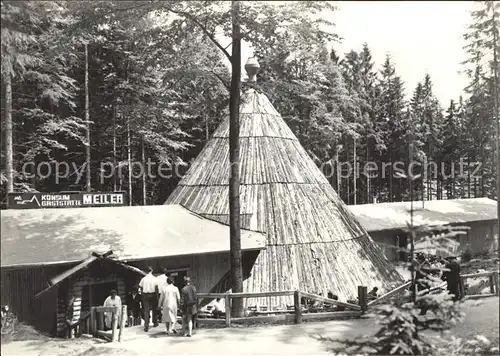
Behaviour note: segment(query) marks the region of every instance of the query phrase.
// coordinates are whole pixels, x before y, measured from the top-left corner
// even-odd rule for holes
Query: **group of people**
[[[167,334],[177,333],[175,327],[179,310],[182,317],[182,331],[185,336],[191,337],[197,313],[197,292],[189,277],[184,277],[185,286],[179,292],[179,288],[174,285],[174,282],[165,269],[160,276],[154,276],[152,267],[147,267],[147,273],[140,281],[138,286],[134,286],[126,298],[127,312],[127,319],[126,326],[133,326],[141,324],[141,319],[144,319],[144,331],[148,333],[151,321],[154,327],[158,326],[160,322],[165,323]],[[104,302],[103,306],[108,307],[118,307],[120,311],[122,303],[120,298],[117,294],[116,290],[111,290],[110,294]],[[108,329],[112,328],[112,313],[105,313],[104,317],[105,327]],[[117,320],[120,320],[121,315],[117,315]]]
[[[153,326],[158,327],[160,319],[166,325],[166,329],[168,334],[176,333],[175,326],[177,319],[178,311],[182,316],[182,330],[184,335],[188,337],[192,337],[192,332],[197,312],[197,292],[189,277],[184,277],[184,281],[185,285],[180,292],[178,288],[174,285],[174,280],[170,277],[165,269],[162,275],[155,277],[153,274],[153,269],[149,267],[146,275],[141,280],[137,289],[133,290],[128,299],[130,306],[130,311],[131,321],[135,324],[140,321],[141,316],[144,320],[144,331],[149,332],[150,320],[152,316]]]

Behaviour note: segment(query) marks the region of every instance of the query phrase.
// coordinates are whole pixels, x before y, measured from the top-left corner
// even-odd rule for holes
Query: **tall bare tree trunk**
[[[390,160],[390,164],[389,169],[390,167],[389,178],[389,196],[388,198],[389,202],[393,202],[393,174],[394,176],[393,167],[393,157],[392,148],[391,146]]]
[[[142,137],[141,148],[141,156],[143,168],[142,180],[143,206],[147,205],[147,180],[146,182],[147,176],[146,168],[145,147],[145,142],[144,137]]]
[[[357,138],[353,137],[353,155],[354,171],[353,184],[353,188],[354,198],[353,196],[354,201],[354,205],[358,204],[357,203],[357,160],[356,139]]]
[[[117,124],[116,115],[116,97],[113,103],[113,170],[114,168],[113,175],[113,189],[115,193],[117,190],[117,179],[116,172],[117,162],[116,141],[116,122]]]
[[[230,223],[230,272],[231,288],[233,293],[239,292],[243,292],[242,260],[241,255],[240,218],[240,211],[239,190],[240,186],[239,167],[240,163],[239,150],[239,114],[241,82],[241,45],[240,22],[240,6],[239,1],[232,1],[232,53],[231,57],[232,67],[232,75],[230,91],[230,136],[229,149],[231,170],[229,185]],[[231,311],[234,316],[241,316],[243,312],[243,300],[239,298],[233,300]]]
[[[4,77],[5,93],[5,140],[6,162],[7,193],[12,193],[14,190],[14,178],[13,155],[13,132],[12,109],[12,77],[10,72],[6,72]]]
[[[371,187],[371,172],[366,172],[367,174],[367,194],[366,203],[368,204],[372,202],[370,189]],[[370,141],[371,140],[367,139],[367,144],[366,163],[367,167],[369,167],[372,165],[369,165],[370,159]]]
[[[208,116],[206,112],[205,113],[205,129],[206,133],[205,131],[206,137],[206,144],[209,140],[209,131],[208,120]]]
[[[471,198],[471,180],[470,163],[470,154],[468,154],[467,171],[467,194],[468,198]]]
[[[131,140],[130,123],[130,119],[128,115],[127,116],[127,150],[128,172],[128,188],[129,202],[129,206],[132,206],[132,180],[131,149]]]
[[[336,157],[336,169],[337,187],[337,193],[339,196],[340,198],[341,192],[341,180],[340,173],[339,155],[339,151],[337,148]]]
[[[86,44],[84,45],[85,53],[85,110],[86,132],[86,138],[87,142],[86,151],[86,191],[91,193],[91,157],[90,134],[90,124],[89,101],[89,82],[88,49],[88,45]]]
[[[346,180],[346,204],[349,205],[350,203],[350,199],[351,191],[350,186],[351,188],[350,175],[351,175],[349,171],[348,174],[348,176]],[[350,159],[349,154],[349,141],[347,137],[346,142],[346,162],[349,162]]]
[[[497,239],[500,239],[500,134],[499,111],[499,97],[498,88],[499,84],[498,77],[498,66],[499,66],[497,49],[498,49],[496,44],[499,42],[499,31],[497,26],[494,26],[493,35],[494,44],[493,49],[494,82],[494,116],[496,124],[496,187],[497,209]],[[492,14],[493,24],[495,24],[496,20],[495,3],[493,3],[492,8]]]

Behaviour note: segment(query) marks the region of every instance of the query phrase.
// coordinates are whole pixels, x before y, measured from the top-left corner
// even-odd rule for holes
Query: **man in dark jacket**
[[[127,321],[129,326],[135,326],[141,324],[142,309],[141,302],[141,297],[138,291],[138,286],[134,286],[131,292],[127,295],[126,300],[128,318]]]
[[[444,274],[443,272],[442,278],[447,284],[447,288],[450,294],[453,294],[453,301],[457,301],[457,300],[461,299],[461,290],[460,265],[455,257],[449,257],[447,265],[446,263]]]
[[[192,336],[193,322],[194,317],[197,313],[197,293],[196,288],[192,285],[189,277],[186,277],[185,280],[186,285],[182,288],[181,293],[181,306],[183,326],[183,331],[185,336],[190,337]],[[186,331],[186,326],[187,328],[187,334]]]

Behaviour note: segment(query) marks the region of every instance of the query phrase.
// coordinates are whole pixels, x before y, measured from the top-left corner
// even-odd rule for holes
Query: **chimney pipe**
[[[260,66],[256,58],[254,57],[250,57],[247,61],[245,65],[245,69],[247,73],[248,77],[248,82],[251,83],[255,83],[256,81],[256,76]]]

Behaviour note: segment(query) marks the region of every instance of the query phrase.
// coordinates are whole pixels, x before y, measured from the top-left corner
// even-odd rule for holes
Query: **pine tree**
[[[469,58],[464,62],[466,66],[466,72],[471,80],[471,84],[466,90],[471,96],[468,110],[472,113],[473,119],[481,122],[481,129],[484,137],[496,138],[487,142],[481,140],[480,154],[482,163],[486,166],[482,173],[482,195],[488,195],[497,199],[498,217],[500,223],[500,177],[500,169],[499,100],[500,44],[500,4],[495,1],[476,1],[477,9],[471,12],[472,22],[463,38],[467,41],[466,50]],[[494,156],[485,153],[494,149],[496,153],[496,166],[494,162]],[[496,189],[492,188],[494,177],[496,177]]]

